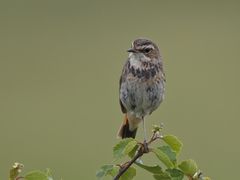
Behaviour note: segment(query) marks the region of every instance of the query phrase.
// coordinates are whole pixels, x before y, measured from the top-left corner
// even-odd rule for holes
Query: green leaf
[[[184,173],[181,171],[177,169],[167,169],[166,171],[170,174],[171,178],[171,180],[183,180],[184,176]]]
[[[101,169],[97,171],[96,176],[99,180],[100,179],[106,175],[108,170],[109,170],[113,168],[113,165],[104,165],[100,168]]]
[[[138,151],[139,146],[137,144],[128,154],[129,157],[132,158],[135,156],[137,149]]]
[[[135,150],[135,147],[139,147],[137,145],[137,141],[135,140],[133,140],[129,142],[126,146],[124,152],[125,155],[129,154],[134,148]]]
[[[96,174],[96,176],[98,180],[102,180],[105,176],[109,175],[113,177],[115,177],[119,171],[119,167],[118,167],[114,165],[105,165],[100,168],[100,169]],[[136,176],[136,169],[132,167],[130,167],[120,178],[120,180],[129,180],[133,179],[134,176]]]
[[[153,151],[154,153],[161,162],[167,166],[165,167],[172,168],[174,167],[174,165],[170,159],[169,159],[168,155],[167,155],[160,149],[152,149],[152,153]]]
[[[169,174],[168,174],[164,172],[160,174],[154,174],[153,176],[155,180],[172,180]]]
[[[136,169],[133,167],[129,167],[127,171],[120,177],[120,180],[132,180],[136,175]]]
[[[26,180],[49,180],[49,179],[46,173],[45,173],[41,171],[35,170],[37,171],[32,171],[26,174],[24,178]]]
[[[177,153],[175,154],[179,154],[181,150],[182,146],[182,143],[176,136],[172,135],[167,135],[163,137],[163,139],[165,142],[166,143]]]
[[[184,173],[184,174],[192,176],[196,173],[198,169],[197,165],[195,161],[191,159],[181,162],[181,165],[180,163],[179,167]]]
[[[118,166],[114,166],[111,171],[108,172],[108,175],[112,175],[110,176],[115,177],[119,171],[119,167]]]
[[[134,149],[137,144],[137,141],[135,139],[131,138],[127,138],[122,140],[118,143],[118,144],[114,146],[113,150],[113,154],[115,159],[119,159],[123,157],[129,153]]]
[[[157,147],[161,150],[167,155],[174,165],[175,165],[177,161],[176,157],[176,153],[172,151],[172,149],[168,146],[160,146],[162,147]]]
[[[100,180],[104,177],[108,175],[111,175],[113,178],[118,172],[118,167],[113,165],[105,165],[101,167],[99,171],[97,171],[96,176],[98,180]]]
[[[135,164],[144,169],[150,172],[151,173],[155,174],[159,174],[163,173],[162,168],[161,167],[157,165],[153,166],[149,166],[138,163],[135,163]]]

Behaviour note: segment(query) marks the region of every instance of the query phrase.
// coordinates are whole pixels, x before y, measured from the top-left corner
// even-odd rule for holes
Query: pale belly
[[[150,79],[149,81],[141,82],[138,80],[129,80],[122,83],[120,90],[120,98],[128,113],[129,113],[137,117],[142,119],[145,116],[152,113],[155,109],[156,110],[162,101],[164,96],[164,83],[165,82],[161,81],[157,83],[153,83]]]

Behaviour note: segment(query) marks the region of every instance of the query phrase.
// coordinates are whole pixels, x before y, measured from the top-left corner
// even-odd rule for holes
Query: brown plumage
[[[144,121],[144,118],[158,108],[164,97],[165,83],[165,76],[163,70],[163,66],[162,61],[159,50],[156,44],[150,40],[141,38],[135,40],[132,44],[132,48],[128,50],[129,56],[123,68],[122,74],[120,78],[120,82],[119,89],[120,97],[119,95],[121,109],[125,116],[124,120],[121,126],[118,134],[121,138],[125,138],[130,137],[135,138],[138,125],[141,121]]]

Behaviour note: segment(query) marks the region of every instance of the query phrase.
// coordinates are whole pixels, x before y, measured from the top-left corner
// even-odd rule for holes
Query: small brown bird
[[[129,56],[123,68],[121,77],[120,78],[120,86],[119,90],[120,96],[119,95],[121,109],[125,116],[124,120],[118,132],[118,136],[122,138],[126,138],[130,137],[135,138],[139,122],[143,122],[144,136],[144,141],[146,141],[145,116],[152,114],[151,113],[158,108],[164,97],[165,85],[165,75],[163,69],[163,65],[161,57],[158,46],[150,40],[141,38],[134,40],[132,46],[128,51],[129,52]]]

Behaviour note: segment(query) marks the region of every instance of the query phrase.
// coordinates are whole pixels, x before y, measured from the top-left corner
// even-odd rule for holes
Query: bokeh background
[[[101,165],[112,163],[112,146],[117,142],[116,133],[122,121],[122,115],[118,102],[118,82],[122,67],[127,57],[126,49],[130,47],[131,41],[138,37],[147,37],[153,40],[160,46],[164,62],[167,79],[166,96],[165,100],[161,107],[148,118],[148,132],[152,124],[165,123],[164,132],[173,134],[179,137],[184,143],[181,159],[194,158],[204,173],[216,180],[233,179],[239,179],[239,159],[240,147],[239,140],[240,110],[239,58],[240,48],[240,2],[236,0],[220,1],[215,0],[209,1],[159,1],[76,1],[50,1],[14,0],[0,2],[0,140],[0,179],[7,179],[9,167],[17,160],[25,165],[24,171],[50,168],[57,180],[61,178],[68,180],[79,179],[90,180],[95,179],[95,172]],[[140,180],[151,179],[151,175],[139,169],[136,179]],[[141,140],[142,132],[140,128],[137,138]],[[152,158],[146,156],[146,161]]]

